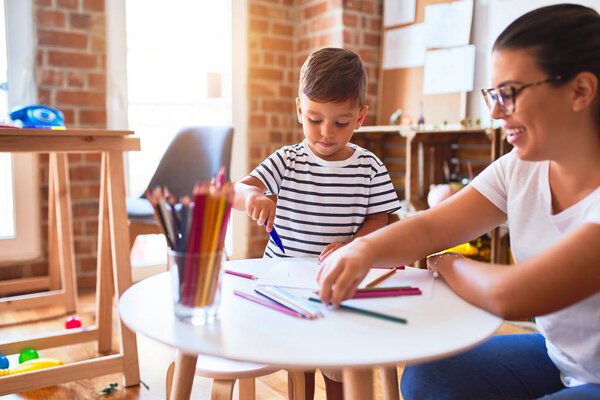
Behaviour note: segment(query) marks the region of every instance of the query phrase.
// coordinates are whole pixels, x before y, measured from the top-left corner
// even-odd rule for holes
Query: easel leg
[[[57,226],[56,203],[57,199],[55,181],[56,183],[56,156],[54,153],[50,153],[49,157],[48,172],[49,177],[48,182],[48,262],[49,290],[58,290],[61,288],[61,284],[59,252],[59,248]]]
[[[120,297],[123,293],[132,283],[132,277],[130,258],[130,250],[126,208],[125,203],[125,191],[123,155],[122,151],[111,151],[106,154],[108,176],[107,176],[109,221],[115,291]],[[124,359],[125,386],[138,385],[140,381],[136,339],[135,333],[128,329],[124,324],[120,324],[121,340],[121,349]]]
[[[98,228],[98,247],[97,270],[97,288],[96,292],[97,304],[96,315],[98,330],[98,353],[105,354],[111,352],[112,348],[112,316],[113,298],[115,291],[113,278],[111,246],[110,240],[109,221],[107,175],[107,158],[105,154],[102,153],[101,170]]]
[[[72,313],[77,311],[77,289],[73,242],[70,193],[70,185],[68,161],[66,153],[51,153],[50,158],[56,166],[56,171],[54,183],[54,191],[56,196],[55,209],[57,225],[57,237],[59,245],[59,256],[61,268],[61,279],[63,288],[65,295],[65,308],[67,313]]]
[[[397,370],[395,366],[393,367],[384,367],[380,368],[380,377],[382,385],[383,397],[384,400],[399,400],[399,388]]]

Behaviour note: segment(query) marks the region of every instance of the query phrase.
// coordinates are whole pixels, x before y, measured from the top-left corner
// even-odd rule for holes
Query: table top
[[[496,332],[503,320],[467,303],[451,291],[443,281],[429,277],[429,271],[409,268],[395,272],[398,279],[420,278],[420,283],[430,279],[430,286],[423,296],[411,296],[352,300],[348,304],[408,319],[406,325],[340,310],[324,310],[325,317],[314,320],[296,318],[233,295],[234,288],[252,294],[255,281],[227,274],[223,278],[221,307],[219,320],[215,324],[203,327],[194,326],[178,320],[174,315],[171,296],[171,283],[169,273],[163,273],[146,279],[130,287],[119,300],[119,312],[124,323],[134,331],[190,354],[203,354],[292,368],[385,366],[405,362],[427,361],[458,353],[476,345]],[[249,259],[225,262],[224,268],[260,276],[279,263],[282,259]],[[310,291],[296,289],[291,291],[295,294],[310,294]]]

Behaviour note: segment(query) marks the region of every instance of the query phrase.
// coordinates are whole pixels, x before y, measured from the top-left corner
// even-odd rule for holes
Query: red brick
[[[77,200],[98,200],[99,196],[100,189],[99,188],[99,184],[94,183],[92,184],[75,184],[71,186],[71,195],[72,199]]]
[[[76,29],[82,29],[86,30],[91,28],[93,25],[93,21],[91,15],[87,14],[75,13],[76,14],[71,13],[69,16],[70,26]]]
[[[84,10],[95,11],[104,11],[104,0],[84,0],[83,5]]]
[[[106,78],[105,74],[88,73],[88,83],[89,87],[94,88],[106,88]]]
[[[51,102],[51,94],[49,90],[38,88],[38,102],[41,104],[50,104]]]
[[[88,40],[87,35],[80,33],[61,32],[38,29],[38,44],[45,46],[49,46],[62,47],[72,49],[86,49]]]
[[[253,82],[249,82],[249,95],[253,96],[259,96],[263,97],[268,96],[274,96],[276,93],[276,89],[274,85],[263,83]]]
[[[270,37],[265,37],[261,40],[262,50],[270,49],[268,50],[289,51],[293,48],[293,43],[291,39],[282,39]]]
[[[248,77],[249,75],[249,79],[260,79],[273,80],[280,81],[283,77],[283,73],[281,70],[269,68],[250,67]]]
[[[65,24],[65,13],[60,11],[38,9],[35,13],[35,17],[37,28],[43,27],[48,28],[64,28]]]
[[[314,17],[323,13],[327,10],[328,6],[326,1],[324,1],[320,3],[306,8],[303,13],[303,18],[309,18]]]
[[[363,36],[363,43],[367,45],[374,46],[378,46],[380,42],[380,35],[378,34],[373,34],[365,33]]]
[[[272,33],[279,35],[281,35],[292,36],[294,32],[294,28],[293,25],[289,24],[274,23]]]
[[[64,73],[60,70],[41,69],[40,78],[40,82],[42,85],[61,86],[63,83]]]
[[[86,75],[81,71],[79,70],[75,70],[73,71],[69,71],[67,77],[67,83],[69,87],[83,87],[85,84],[85,79]]]
[[[74,240],[74,248],[76,253],[79,254],[91,254],[93,250],[94,251],[96,246],[94,242],[88,238],[79,238],[75,237]]]
[[[80,123],[85,124],[105,124],[107,120],[106,116],[106,112],[103,110],[95,110],[97,111],[89,110],[91,111],[86,110],[82,110],[79,114],[80,119]]]
[[[257,128],[258,127],[263,128],[267,126],[266,121],[266,117],[263,115],[251,115],[249,119],[249,123],[251,127]]]
[[[60,8],[73,9],[77,9],[79,4],[79,0],[57,0],[57,4]]]
[[[344,12],[343,19],[343,24],[345,28],[348,27],[356,27],[357,25],[357,19],[356,15],[345,13]]]
[[[96,216],[98,215],[98,205],[96,204],[74,204],[73,207],[73,217],[76,218],[80,218]]]
[[[79,166],[70,168],[70,177],[73,182],[78,181],[92,181],[99,180],[100,174],[100,168],[96,166]]]
[[[92,105],[99,106],[105,106],[105,93],[101,92],[75,91],[77,90],[59,90],[56,95],[57,104],[58,103],[81,106],[88,106]]]
[[[101,160],[101,153],[87,153],[84,155],[84,159],[88,162],[90,162],[99,163]]]
[[[269,31],[269,22],[263,19],[254,18],[250,18],[249,24],[249,28],[250,32],[257,33],[262,33],[267,34]]]
[[[70,167],[72,167],[72,164],[75,163],[81,162],[83,159],[83,154],[81,153],[69,153],[67,157],[70,164]]]
[[[66,127],[67,126],[68,126],[75,120],[74,111],[73,109],[67,108],[66,108],[61,105],[61,107],[60,108],[64,115],[65,119],[64,119]]]
[[[53,66],[74,68],[87,69],[92,69],[98,66],[97,60],[97,56],[95,55],[86,54],[74,52],[50,51],[48,54],[48,64]]]
[[[35,3],[36,6],[47,6],[51,5],[51,0],[36,0]]]

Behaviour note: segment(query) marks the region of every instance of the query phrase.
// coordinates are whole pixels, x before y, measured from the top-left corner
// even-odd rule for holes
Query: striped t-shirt
[[[347,242],[362,225],[367,215],[379,213],[392,213],[401,207],[387,170],[383,164],[373,153],[356,145],[348,143],[355,151],[348,159],[340,161],[325,161],[315,155],[305,141],[301,143],[283,147],[274,153],[249,174],[263,182],[270,193],[278,196],[274,225],[286,251],[284,255],[271,238],[265,250],[264,257],[317,257],[325,246],[333,242]]]

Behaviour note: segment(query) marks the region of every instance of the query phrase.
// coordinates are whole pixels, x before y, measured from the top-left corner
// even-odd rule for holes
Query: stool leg
[[[397,371],[395,367],[385,367],[380,369],[380,378],[382,383],[383,397],[384,400],[399,400],[399,387],[398,380]]]
[[[172,386],[173,376],[174,372],[175,364],[173,361],[168,368],[166,375],[166,400],[169,400],[170,398]]]
[[[255,382],[255,378],[246,378],[239,380],[239,400],[255,400],[255,389],[256,391]]]
[[[305,400],[305,371],[288,370],[288,398],[291,400]]]
[[[211,400],[232,400],[233,395],[233,391],[235,383],[235,380],[222,380],[214,379],[213,382],[211,397]]]

